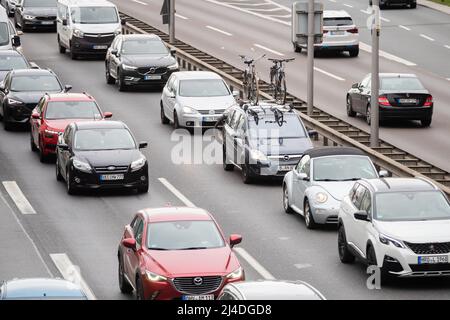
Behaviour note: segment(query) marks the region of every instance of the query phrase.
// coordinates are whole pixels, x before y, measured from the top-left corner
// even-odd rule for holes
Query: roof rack
[[[293,106],[290,104],[282,106],[277,104],[271,105],[270,101],[265,101],[256,105],[252,105],[240,99],[239,103],[240,107],[248,114],[254,117],[256,123],[257,125],[260,119],[260,115],[257,111],[258,107],[264,115],[267,115],[267,109],[274,113],[275,120],[280,127],[284,124],[284,114],[287,112],[292,113],[294,110]],[[264,107],[264,102],[267,102],[267,107]]]

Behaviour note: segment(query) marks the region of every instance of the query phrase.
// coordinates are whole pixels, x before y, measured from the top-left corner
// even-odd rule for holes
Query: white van
[[[79,55],[100,54],[105,54],[114,39],[116,35],[120,34],[123,21],[121,21],[117,7],[111,2],[104,0],[58,0],[57,35],[60,53],[65,53],[68,48],[72,59],[76,59]]]
[[[8,50],[15,49],[21,53],[21,41],[19,35],[13,24],[8,17],[6,10],[0,6],[0,50]]]

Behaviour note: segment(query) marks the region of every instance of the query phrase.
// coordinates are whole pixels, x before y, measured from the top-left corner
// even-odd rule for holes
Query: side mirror
[[[139,145],[139,149],[143,149],[148,147],[148,143],[146,142],[140,142]]]
[[[68,24],[68,20],[66,19],[62,19],[62,24],[63,26],[67,26]]]
[[[229,242],[231,247],[235,247],[234,246],[241,243],[242,241],[242,236],[237,234],[234,234],[230,235],[230,237]]]
[[[308,134],[310,138],[317,138],[318,136],[318,132],[315,130],[308,130]]]
[[[359,88],[360,84],[358,83],[356,83],[352,85],[352,88],[356,89]]]
[[[358,212],[354,213],[354,216],[356,220],[365,221],[369,221],[368,214],[366,211],[356,211]]]
[[[122,240],[122,245],[127,248],[134,250],[136,250],[136,240],[132,238],[129,238]]]
[[[40,118],[40,114],[36,112],[33,112],[31,116],[33,118],[31,119],[39,120]]]
[[[127,21],[126,19],[121,19],[121,25],[126,25]]]
[[[67,144],[63,143],[58,143],[57,146],[58,148],[64,151],[68,150],[69,148],[69,146]]]
[[[65,94],[66,93],[73,89],[72,85],[65,85],[64,90]]]
[[[170,52],[172,56],[175,56],[177,52],[177,50],[175,49],[171,49]]]
[[[5,89],[5,85],[3,81],[1,82],[0,83],[0,91],[4,91]]]
[[[232,93],[232,94],[234,98],[238,98],[240,96],[240,92],[238,90],[234,90]]]
[[[17,47],[21,46],[21,40],[19,36],[18,35],[14,35],[16,36],[13,36],[11,42],[12,40],[12,45],[13,47]]]
[[[389,175],[389,174],[386,170],[383,170],[379,171],[379,177],[381,178],[390,176]]]
[[[22,36],[24,34],[22,30],[18,30],[17,33],[18,36]]]
[[[304,181],[310,181],[310,180],[306,173],[298,173],[298,179]]]
[[[40,67],[34,62],[30,62],[30,65],[31,69],[40,69]]]
[[[103,115],[104,118],[107,119],[112,118],[113,114],[114,113],[108,112],[104,112]]]
[[[112,51],[111,49],[111,54],[115,56],[118,56],[118,50],[117,49],[113,49]]]

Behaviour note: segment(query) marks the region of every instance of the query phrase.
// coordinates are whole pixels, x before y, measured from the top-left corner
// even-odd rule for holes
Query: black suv
[[[261,176],[281,178],[295,167],[305,150],[314,147],[309,136],[317,134],[312,131],[307,131],[299,116],[291,106],[283,106],[271,103],[261,103],[255,107],[245,104],[227,109],[224,115],[224,123],[222,131],[223,139],[223,166],[226,171],[230,171],[237,167],[242,170],[243,183],[250,183],[256,177]]]

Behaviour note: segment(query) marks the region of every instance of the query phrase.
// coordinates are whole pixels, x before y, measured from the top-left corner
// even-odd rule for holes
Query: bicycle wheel
[[[287,90],[286,85],[286,81],[284,76],[283,76],[280,82],[278,94],[279,98],[279,102],[284,105],[286,102]]]
[[[250,78],[250,74],[246,71],[244,71],[243,78],[243,98],[247,100],[249,99],[250,91],[250,82],[251,84]]]
[[[252,77],[250,92],[250,96],[249,98],[250,102],[254,105],[257,105],[259,100],[259,80],[256,75]]]

